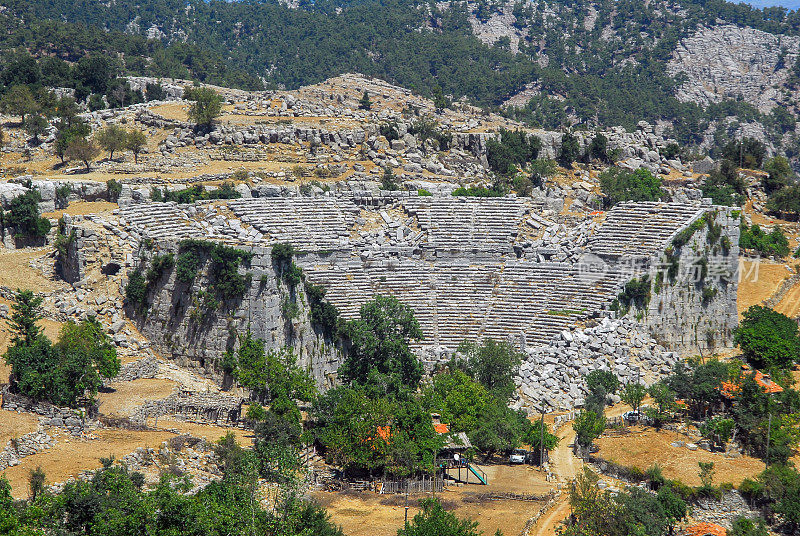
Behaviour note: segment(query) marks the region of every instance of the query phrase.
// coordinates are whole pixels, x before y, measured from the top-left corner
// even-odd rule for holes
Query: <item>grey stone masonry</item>
[[[738,223],[729,209],[700,202],[622,203],[600,216],[574,220],[561,219],[536,199],[509,197],[487,199],[397,194],[372,204],[368,199],[339,193],[314,197],[278,196],[178,205],[166,203],[143,203],[120,208],[120,217],[132,237],[153,239],[150,250],[140,247],[128,267],[146,269],[153,254],[178,251],[179,239],[194,237],[220,241],[253,253],[252,263],[240,270],[251,274],[250,284],[242,298],[210,311],[204,308],[201,291],[207,291],[211,282],[205,269],[190,286],[175,279],[174,269],[151,291],[147,316],[137,317],[138,327],[162,355],[228,383],[220,363],[224,352],[236,347],[238,334],[249,330],[273,349],[291,345],[322,387],[335,383],[340,353],[312,324],[302,284],[291,290],[284,282],[270,258],[271,244],[290,241],[298,252],[294,261],[303,269],[308,282],[325,287],[328,299],[346,320],[358,317],[360,306],[377,294],[392,294],[413,308],[425,337],[413,345],[429,365],[453,354],[461,341],[491,338],[509,341],[530,354],[537,372],[545,370],[537,359],[546,357],[571,368],[576,359],[615,365],[640,353],[650,369],[661,371],[679,356],[731,345],[730,336],[737,322],[735,273],[738,251]],[[615,339],[587,342],[579,357],[559,350],[573,331],[626,314],[624,328],[632,332],[624,345]],[[583,398],[579,379],[583,365],[570,374],[520,382],[522,390],[548,390],[550,408]],[[651,298],[645,307],[611,308],[628,282],[649,276]],[[694,281],[691,274],[702,272],[703,277]]]

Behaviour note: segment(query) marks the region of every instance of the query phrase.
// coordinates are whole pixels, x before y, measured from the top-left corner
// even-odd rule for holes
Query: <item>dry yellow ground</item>
[[[751,306],[759,304],[773,295],[783,281],[792,275],[785,265],[760,262],[755,270],[755,262],[744,260],[742,264],[743,275],[738,288],[738,309],[740,314]]]
[[[231,428],[180,421],[173,418],[161,418],[158,421],[158,429],[173,429],[177,430],[182,434],[188,434],[200,438],[204,438],[208,441],[216,441],[230,432],[235,436],[238,443],[245,447],[250,447],[254,437],[252,431],[235,428]],[[155,423],[151,419],[150,426]]]
[[[4,448],[9,440],[16,438],[36,430],[38,425],[38,416],[28,413],[17,413],[0,409],[0,451]]]
[[[800,282],[791,288],[784,296],[782,300],[776,305],[774,309],[779,312],[793,318],[800,316]]]
[[[480,501],[476,498],[478,494],[509,491],[533,493],[544,493],[553,486],[545,482],[541,474],[531,466],[517,466],[497,465],[483,467],[489,474],[489,486],[471,484],[460,487],[452,487],[437,495],[446,508],[462,518],[469,518],[479,523],[478,529],[489,535],[500,529],[504,534],[511,535],[520,534],[527,520],[542,508],[542,503],[533,501],[495,500]],[[400,495],[381,495],[370,492],[353,493],[341,492],[316,492],[313,497],[327,509],[333,521],[343,527],[345,534],[352,536],[394,536],[404,523],[404,497]],[[419,511],[418,501],[430,494],[416,494],[409,497],[409,521]]]
[[[765,469],[762,461],[748,456],[741,456],[737,458],[725,458],[722,454],[708,452],[701,449],[691,451],[685,447],[674,447],[670,444],[677,439],[686,440],[685,436],[677,436],[675,432],[658,432],[653,429],[632,426],[630,434],[616,437],[602,437],[595,442],[600,447],[599,456],[625,466],[636,467],[643,471],[653,464],[659,464],[667,478],[678,479],[689,485],[696,486],[700,484],[698,462],[713,462],[715,471],[714,482],[718,484],[726,482],[738,486],[744,478],[752,478]]]
[[[162,442],[175,435],[164,431],[97,430],[97,440],[78,440],[64,436],[59,437],[55,447],[22,459],[20,465],[6,469],[3,473],[11,483],[13,496],[19,498],[28,496],[28,478],[29,472],[39,466],[45,471],[48,483],[62,482],[71,476],[78,476],[82,471],[100,468],[100,458],[112,456],[118,459],[140,447],[158,448]]]
[[[135,409],[147,400],[158,400],[168,397],[176,387],[177,383],[169,380],[161,379],[140,379],[128,382],[111,383],[108,387],[109,392],[105,390],[97,395],[99,410],[103,415],[119,417],[130,417]]]
[[[30,267],[29,262],[47,253],[47,249],[40,248],[15,250],[0,248],[0,284],[14,289],[30,289],[40,291],[53,291],[66,287],[65,283],[56,282],[46,278],[37,270]]]
[[[67,208],[47,213],[42,213],[42,217],[53,218],[60,218],[62,215],[67,214],[72,216],[77,215],[97,214],[110,212],[118,208],[118,204],[104,201],[95,201],[91,202],[83,201],[71,202]]]
[[[188,112],[189,106],[188,104],[174,103],[166,103],[150,108],[150,111],[167,119],[181,121],[188,121]]]

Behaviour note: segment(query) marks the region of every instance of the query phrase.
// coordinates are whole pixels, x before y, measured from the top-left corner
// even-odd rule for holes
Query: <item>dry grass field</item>
[[[691,451],[685,447],[674,447],[670,444],[677,439],[686,441],[685,436],[678,436],[675,432],[657,431],[651,428],[631,427],[629,434],[613,437],[607,436],[599,438],[596,443],[600,448],[598,455],[603,458],[625,466],[636,467],[643,471],[654,464],[660,465],[666,478],[679,479],[689,485],[696,486],[700,484],[698,462],[713,462],[715,466],[714,482],[718,484],[726,482],[738,486],[744,478],[752,478],[764,470],[764,464],[761,460],[747,456],[736,458],[727,458],[719,453],[711,453],[701,449]]]
[[[543,475],[530,466],[489,465],[481,467],[488,473],[489,486],[471,484],[460,487],[450,487],[438,496],[446,508],[462,518],[468,518],[479,523],[478,529],[489,536],[499,529],[506,535],[519,535],[527,522],[544,504],[538,501],[502,500],[481,498],[482,494],[507,492],[544,494],[553,486],[545,481]],[[363,492],[316,492],[313,497],[327,509],[334,522],[341,525],[348,536],[394,536],[404,523],[404,495],[382,495],[367,491]],[[409,497],[409,521],[419,510],[418,501],[431,494],[416,494]]]
[[[36,431],[38,424],[38,416],[26,413],[17,413],[0,409],[0,451],[4,448],[9,440],[19,437],[28,433]]]
[[[20,498],[28,495],[28,476],[31,470],[40,467],[45,471],[48,483],[63,482],[71,476],[78,476],[82,471],[100,468],[100,458],[112,456],[118,459],[140,447],[155,447],[176,434],[164,431],[99,430],[95,432],[96,439],[75,439],[63,434],[59,437],[54,447],[23,459],[22,464],[6,469],[3,474],[10,480],[14,497]]]
[[[759,304],[772,296],[783,281],[792,275],[785,265],[765,262],[761,262],[757,265],[752,261],[744,260],[740,262],[744,274],[738,288],[738,310],[740,314],[751,306]]]

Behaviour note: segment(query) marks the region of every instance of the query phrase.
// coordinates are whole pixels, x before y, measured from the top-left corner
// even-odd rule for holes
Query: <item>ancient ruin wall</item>
[[[251,284],[241,299],[221,304],[219,308],[209,311],[203,306],[200,292],[208,289],[211,283],[207,263],[191,285],[177,280],[174,268],[164,275],[149,296],[150,305],[145,315],[130,310],[128,315],[136,320],[138,329],[150,340],[156,351],[183,367],[191,369],[225,383],[230,383],[231,379],[224,373],[221,360],[224,353],[237,346],[237,336],[250,330],[253,337],[263,339],[268,350],[289,346],[293,347],[301,366],[309,368],[318,385],[324,388],[334,383],[339,363],[339,350],[311,325],[308,303],[302,283],[291,290],[282,280],[271,260],[271,248],[260,247],[240,248],[252,252],[253,256],[249,266],[240,267],[240,273],[250,272]],[[138,250],[135,261],[145,272],[155,251]],[[173,252],[177,259],[178,243],[166,241],[158,244],[158,254]],[[296,312],[290,311],[292,295],[297,306]]]
[[[649,328],[653,338],[665,347],[685,355],[701,353],[707,355],[723,348],[733,347],[733,331],[738,324],[737,304],[739,237],[739,221],[732,208],[715,206],[699,217],[712,221],[714,226],[719,226],[720,235],[716,238],[707,222],[697,219],[676,233],[663,254],[653,259],[651,280],[654,281],[651,299],[642,322]],[[681,247],[677,247],[674,237],[680,237],[681,233],[691,234],[689,240]],[[672,282],[668,273],[671,262],[678,264],[678,273]],[[663,274],[660,286],[657,280],[659,272]]]

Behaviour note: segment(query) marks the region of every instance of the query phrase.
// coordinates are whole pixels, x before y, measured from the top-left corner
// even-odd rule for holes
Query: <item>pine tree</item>
[[[371,103],[368,92],[365,90],[359,102],[359,109],[366,110],[370,110],[371,108]]]

